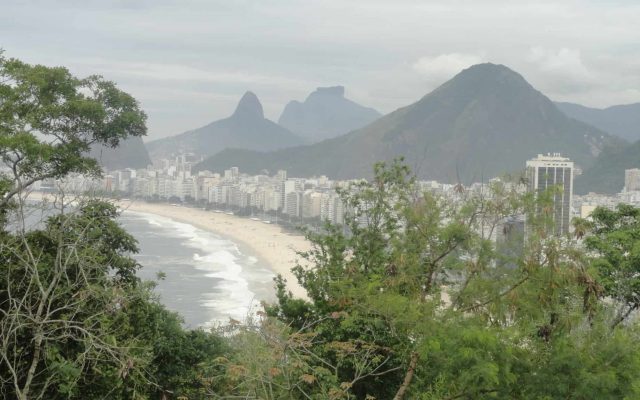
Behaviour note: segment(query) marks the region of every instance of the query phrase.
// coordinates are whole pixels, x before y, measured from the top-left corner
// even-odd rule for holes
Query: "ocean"
[[[228,323],[230,318],[243,322],[250,313],[260,310],[260,301],[275,301],[274,276],[268,265],[242,246],[226,238],[175,220],[158,215],[125,210],[117,220],[124,229],[137,239],[140,252],[132,256],[142,265],[137,275],[144,280],[158,281],[154,290],[160,300],[167,308],[180,314],[184,320],[184,325],[189,328],[208,327]],[[30,202],[26,225],[30,230],[39,227],[43,219],[54,212],[51,205],[43,206],[37,202]],[[158,280],[159,273],[164,273],[164,279]]]
[[[247,250],[227,239],[196,227],[154,214],[126,211],[118,218],[121,225],[138,240],[140,251],[134,256],[142,266],[138,275],[143,279],[158,281],[156,289],[162,303],[169,309],[177,312],[182,316],[187,327],[208,327],[221,323],[229,322],[230,317],[241,322],[247,317],[248,313],[258,311],[261,300],[272,301],[276,298],[273,283],[274,273],[261,261]],[[161,272],[166,276],[159,282],[157,276]]]

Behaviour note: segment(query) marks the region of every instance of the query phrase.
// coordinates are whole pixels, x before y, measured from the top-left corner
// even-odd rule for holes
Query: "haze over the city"
[[[521,73],[531,84],[555,101],[568,101],[595,107],[640,102],[640,5],[635,1],[582,0],[525,2],[503,1],[304,1],[233,1],[154,1],[3,1],[0,17],[0,35],[5,54],[32,63],[67,66],[76,75],[102,74],[136,97],[149,116],[147,141],[179,133],[231,115],[244,91],[254,91],[262,103],[267,119],[276,120],[289,100],[302,100],[318,86],[345,85],[347,97],[385,114],[413,102],[465,68],[481,62],[502,63]]]

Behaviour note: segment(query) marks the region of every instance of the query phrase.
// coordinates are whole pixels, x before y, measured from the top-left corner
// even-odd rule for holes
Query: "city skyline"
[[[81,176],[71,179],[72,184],[62,184],[80,191],[91,187],[96,190],[144,199],[217,204],[241,208],[254,208],[264,211],[276,211],[296,217],[314,218],[326,215],[327,211],[320,212],[320,202],[331,200],[334,214],[338,196],[335,190],[338,186],[344,188],[359,180],[338,180],[322,175],[307,177],[290,177],[285,169],[256,175],[247,174],[235,166],[219,171],[202,171],[192,174],[191,169],[200,160],[189,155],[183,154],[174,157],[155,161],[153,166],[140,169],[130,168],[108,171],[104,178],[96,182]],[[582,196],[573,194],[573,178],[576,172],[572,161],[558,153],[541,154],[524,162],[523,176],[527,181],[518,181],[522,191],[527,190],[539,193],[557,186],[560,190],[553,195],[554,211],[553,220],[560,220],[557,233],[568,234],[571,220],[574,216],[586,217],[598,204],[611,208],[620,202],[640,203],[640,187],[626,188],[616,196],[589,193]],[[449,196],[457,192],[460,185],[429,180],[417,181],[419,189]],[[502,181],[501,177],[495,177],[483,182],[478,182],[462,187],[476,193],[496,181]],[[640,184],[639,169],[625,171],[626,181]],[[52,181],[44,185],[50,190],[56,190],[56,184]],[[516,184],[517,180],[503,182],[508,185]],[[340,218],[331,217],[331,222],[336,223]],[[318,194],[330,195],[323,197]]]

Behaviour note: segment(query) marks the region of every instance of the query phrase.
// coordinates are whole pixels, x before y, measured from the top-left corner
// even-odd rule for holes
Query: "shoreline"
[[[141,200],[128,200],[128,201],[105,199],[112,202],[123,211],[129,211],[152,214],[160,216],[191,225],[237,243],[248,249],[257,257],[276,275],[282,275],[286,281],[287,288],[295,298],[308,299],[306,292],[298,283],[291,270],[297,263],[305,261],[295,251],[308,251],[311,247],[310,243],[301,235],[296,235],[285,232],[280,226],[265,223],[222,213],[217,213],[196,208],[178,206],[162,203],[148,203]],[[34,200],[43,200],[48,194],[32,192],[29,197]]]
[[[301,235],[294,235],[284,232],[281,227],[261,222],[221,213],[217,213],[196,208],[177,206],[161,203],[149,203],[138,200],[113,202],[124,211],[128,210],[136,212],[148,213],[158,215],[188,224],[231,240],[249,249],[271,269],[275,275],[281,274],[287,281],[287,287],[296,298],[307,298],[305,290],[299,285],[291,270],[301,258],[295,251],[306,251],[310,249],[310,243]]]

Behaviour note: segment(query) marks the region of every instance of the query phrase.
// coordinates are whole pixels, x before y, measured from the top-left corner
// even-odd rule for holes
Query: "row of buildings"
[[[327,220],[337,224],[344,223],[344,208],[335,188],[348,183],[331,181],[325,176],[310,178],[289,178],[286,171],[281,170],[272,176],[265,174],[253,175],[241,174],[237,166],[226,170],[222,174],[204,171],[192,174],[192,167],[200,160],[194,160],[187,156],[182,155],[171,159],[160,160],[156,165],[143,169],[127,169],[111,171],[99,180],[88,180],[83,177],[72,177],[67,179],[65,186],[77,191],[96,190],[149,200],[162,200],[172,202],[190,202],[202,204],[208,203],[216,208],[249,210],[249,212],[279,214],[297,218]],[[42,187],[53,186],[53,182],[44,182]]]
[[[160,160],[154,166],[143,169],[127,169],[111,171],[100,180],[88,181],[84,177],[69,178],[65,184],[79,190],[95,189],[149,200],[182,201],[211,204],[216,208],[249,210],[256,213],[283,214],[294,218],[326,220],[338,224],[343,223],[345,209],[335,189],[349,186],[350,181],[334,181],[324,176],[309,178],[292,178],[287,176],[287,171],[281,170],[272,175],[266,173],[255,175],[244,174],[236,167],[217,173],[206,171],[192,172],[192,167],[200,161],[188,155],[181,155],[171,159]],[[616,196],[591,194],[583,196],[573,196],[573,185],[575,169],[572,161],[556,153],[540,155],[526,162],[526,187],[528,191],[542,192],[551,188],[554,228],[558,234],[568,233],[574,216],[586,217],[596,206],[612,207],[621,202],[640,205],[640,169],[627,170],[625,174],[625,190]],[[457,186],[433,181],[418,182],[421,190],[450,195],[456,191]],[[464,189],[472,191],[482,190],[483,185],[478,183]],[[522,218],[515,218],[512,222],[519,224]],[[52,182],[42,182],[44,189]]]

